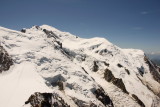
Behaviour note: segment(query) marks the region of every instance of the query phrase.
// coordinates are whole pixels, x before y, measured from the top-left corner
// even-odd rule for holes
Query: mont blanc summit
[[[53,27],[46,25],[34,26],[28,29],[22,29],[21,31],[17,31],[1,27],[0,28],[0,103],[0,107],[160,107],[160,67],[159,67],[150,61],[142,50],[132,49],[123,49],[113,44],[104,38],[97,37],[88,39],[78,37],[67,32],[63,32]]]

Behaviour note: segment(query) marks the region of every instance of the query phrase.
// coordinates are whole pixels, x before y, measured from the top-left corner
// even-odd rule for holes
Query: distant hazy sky
[[[160,0],[0,0],[0,26],[6,27],[12,29],[19,30],[22,28],[28,28],[34,25],[38,25],[47,24],[55,27],[60,30],[69,32],[78,36],[88,38],[98,36],[103,37],[122,48],[136,48],[141,49],[147,52],[160,52]]]

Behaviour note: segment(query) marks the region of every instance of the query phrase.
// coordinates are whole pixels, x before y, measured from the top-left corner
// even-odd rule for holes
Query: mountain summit
[[[130,49],[122,49],[103,38],[97,38],[85,39],[71,34],[67,32],[63,32],[57,29],[47,25],[40,26],[34,26],[29,29],[23,29],[20,31],[11,30],[6,28],[0,27],[0,103],[0,107],[160,107],[160,69],[150,61],[142,50]]]

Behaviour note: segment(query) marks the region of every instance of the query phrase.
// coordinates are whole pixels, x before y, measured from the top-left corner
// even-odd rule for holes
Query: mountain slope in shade
[[[152,62],[159,66],[160,66],[160,53],[148,53],[147,55],[150,59],[151,61],[152,59]]]
[[[137,107],[141,106],[152,107],[156,107],[160,106],[160,73],[157,66],[152,63],[145,55],[143,51],[134,49],[122,49],[116,46],[105,39],[96,37],[97,38],[86,39],[78,37],[69,33],[60,31],[48,25],[43,25],[41,26],[34,26],[29,29],[22,29],[21,32],[0,27],[0,34],[1,46],[5,52],[1,50],[1,56],[0,71],[3,71],[0,75],[0,96],[0,107],[21,107],[42,106],[47,105],[48,107],[53,106],[61,106],[68,107],[66,106],[77,107],[103,107],[107,106],[112,107]],[[8,64],[5,55],[8,54],[9,61],[14,63]],[[5,67],[9,69],[1,69]]]

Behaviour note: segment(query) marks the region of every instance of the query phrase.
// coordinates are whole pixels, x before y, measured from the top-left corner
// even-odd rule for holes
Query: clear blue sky
[[[6,27],[12,29],[19,30],[22,28],[29,28],[34,25],[38,25],[47,24],[55,27],[63,31],[69,32],[78,36],[88,38],[98,36],[103,37],[122,48],[136,48],[141,49],[147,52],[156,52],[160,51],[160,0],[0,0],[0,26]]]

